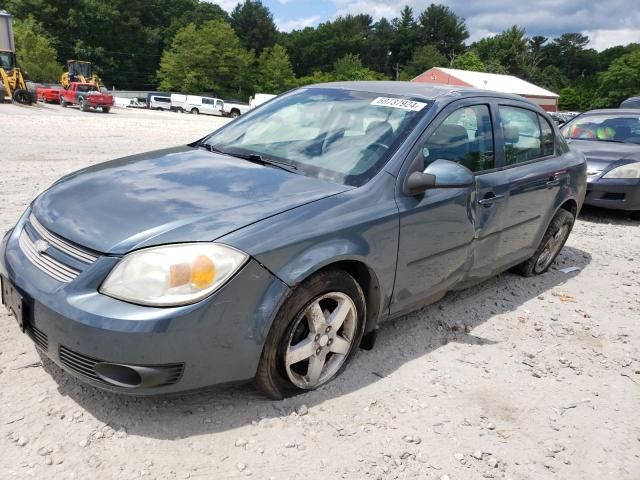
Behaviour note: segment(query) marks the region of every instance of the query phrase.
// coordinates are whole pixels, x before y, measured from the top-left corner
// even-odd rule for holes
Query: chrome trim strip
[[[64,283],[70,282],[78,276],[80,272],[64,265],[46,254],[41,254],[36,251],[33,242],[24,230],[20,235],[18,242],[20,248],[25,255],[35,266],[55,279]]]
[[[82,261],[89,264],[95,262],[99,257],[85,250],[75,246],[48,231],[36,218],[32,213],[29,217],[29,222],[36,232],[44,239],[61,251]]]

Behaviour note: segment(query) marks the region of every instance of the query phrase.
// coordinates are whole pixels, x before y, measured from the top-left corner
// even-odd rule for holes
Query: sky
[[[448,6],[458,15],[465,19],[470,33],[469,42],[500,32],[514,24],[525,28],[529,36],[538,35],[554,38],[565,32],[581,32],[589,36],[591,40],[589,47],[600,51],[611,46],[640,42],[640,0],[537,0],[533,1],[513,0],[261,0],[269,7],[280,30],[289,31],[315,25],[345,14],[369,13],[376,20],[382,17],[391,19],[399,15],[400,10],[407,4],[414,8],[414,12],[420,13],[431,3],[440,3]],[[220,5],[230,12],[239,0],[208,0]]]

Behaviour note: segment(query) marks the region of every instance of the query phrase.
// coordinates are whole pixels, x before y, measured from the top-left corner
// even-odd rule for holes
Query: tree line
[[[34,81],[56,81],[66,59],[90,60],[94,63],[106,86],[120,89],[178,91],[186,93],[208,93],[222,97],[247,98],[255,92],[280,93],[294,87],[312,83],[340,80],[410,79],[435,66],[515,75],[560,94],[561,109],[580,110],[618,105],[625,97],[640,94],[640,44],[619,45],[599,52],[588,47],[589,38],[581,33],[569,32],[552,39],[541,36],[528,36],[524,28],[515,25],[500,33],[471,43],[465,20],[445,5],[432,4],[419,13],[407,5],[397,18],[376,20],[366,14],[342,16],[315,26],[289,32],[279,32],[269,9],[258,0],[244,0],[229,14],[215,4],[197,0],[6,0],[0,6],[14,15],[18,61]]]

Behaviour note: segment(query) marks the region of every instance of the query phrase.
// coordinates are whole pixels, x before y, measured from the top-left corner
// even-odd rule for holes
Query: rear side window
[[[553,129],[547,119],[540,115],[539,116],[539,120],[541,128],[542,148],[542,156],[549,156],[554,154],[555,150],[554,145],[555,145]]]
[[[499,112],[500,126],[502,130],[504,140],[505,158],[506,165],[511,165],[530,161],[543,156],[542,141],[542,136],[537,113],[526,109],[509,106],[499,106]]]
[[[423,147],[423,154],[425,162],[425,167],[430,163],[438,159],[443,159],[453,161],[463,165],[473,172],[478,172],[494,168],[494,154],[493,131],[489,109],[488,105],[476,105],[463,107],[450,113],[429,137]]]

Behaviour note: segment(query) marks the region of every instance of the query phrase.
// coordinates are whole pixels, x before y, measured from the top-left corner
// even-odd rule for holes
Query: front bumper
[[[600,178],[587,183],[587,192],[584,203],[588,205],[604,208],[631,211],[640,211],[640,180],[634,179],[604,179]]]
[[[62,283],[50,277],[24,256],[18,244],[18,235],[27,215],[0,243],[0,274],[12,283],[25,300],[28,326],[27,331],[38,347],[54,362],[73,376],[100,388],[138,395],[171,393],[207,387],[216,384],[247,380],[255,375],[264,342],[274,316],[289,293],[287,286],[252,259],[224,286],[210,297],[194,305],[168,308],[157,308],[132,305],[98,293],[98,287],[119,259],[115,257],[103,256],[71,282]],[[157,381],[143,382],[134,388],[105,380],[105,368],[117,365],[139,367]],[[0,318],[16,325],[15,332],[20,331],[13,318],[9,318],[1,309]]]

